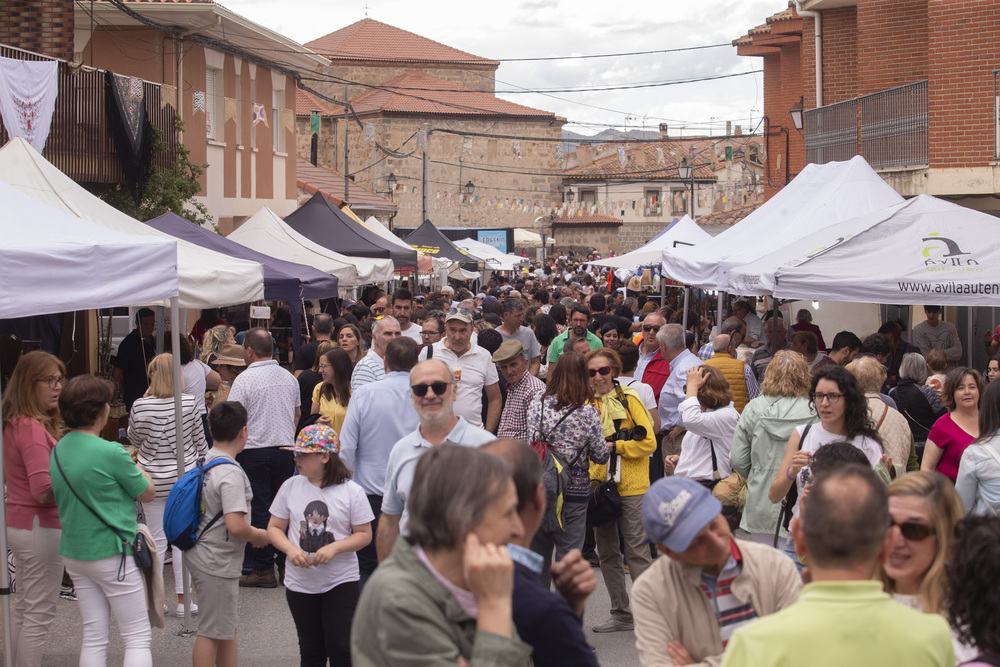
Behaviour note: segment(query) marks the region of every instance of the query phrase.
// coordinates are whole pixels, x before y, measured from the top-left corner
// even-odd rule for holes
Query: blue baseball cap
[[[657,480],[645,494],[642,506],[642,519],[647,543],[663,545],[675,553],[685,552],[699,532],[721,513],[722,505],[706,487],[693,480],[672,476]]]

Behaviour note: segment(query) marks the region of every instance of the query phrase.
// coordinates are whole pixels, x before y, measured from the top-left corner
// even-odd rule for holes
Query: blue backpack
[[[234,464],[231,460],[224,458],[217,458],[206,465],[203,457],[195,467],[189,470],[175,483],[167,497],[163,520],[163,528],[169,545],[175,546],[184,551],[194,547],[201,535],[215,524],[224,515],[221,511],[212,518],[200,533],[197,529],[205,509],[202,494],[204,473],[219,464]]]

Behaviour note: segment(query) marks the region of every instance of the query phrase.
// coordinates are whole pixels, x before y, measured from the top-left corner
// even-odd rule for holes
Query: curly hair
[[[989,653],[1000,653],[1000,625],[995,621],[1000,615],[1000,600],[995,591],[995,584],[1000,578],[1000,519],[981,516],[969,516],[958,523],[955,529],[954,553],[951,561],[946,567],[946,579],[949,592],[947,603],[947,614],[952,627],[956,628],[960,639],[964,643],[974,642],[980,652]]]
[[[801,355],[789,350],[779,350],[767,365],[760,389],[762,395],[788,397],[792,398],[809,396],[810,390],[810,374],[808,364]]]
[[[810,403],[815,407],[814,395],[819,381],[824,379],[836,383],[845,403],[844,420],[844,436],[850,440],[861,435],[880,444],[881,440],[869,415],[867,399],[861,386],[852,374],[843,367],[830,365],[818,369],[813,377],[810,387]]]
[[[954,399],[954,395],[957,389],[965,380],[966,376],[970,376],[975,380],[980,397],[980,403],[986,387],[985,381],[977,370],[967,367],[962,366],[954,369],[947,374],[942,390],[942,402],[949,412],[956,410],[957,405]]]
[[[954,553],[954,530],[956,525],[966,514],[963,503],[949,480],[938,472],[916,471],[895,479],[888,487],[889,498],[905,496],[919,498],[925,502],[929,510],[937,544],[937,552],[930,566],[924,575],[918,591],[924,613],[940,613],[944,611],[947,596],[946,565]],[[895,585],[880,564],[878,574],[886,591],[892,593]]]

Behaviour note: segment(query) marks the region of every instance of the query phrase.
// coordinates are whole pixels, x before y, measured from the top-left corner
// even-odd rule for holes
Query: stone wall
[[[423,65],[413,63],[380,65],[376,63],[367,62],[363,63],[340,63],[318,69],[320,76],[328,76],[339,81],[354,81],[366,85],[352,85],[347,88],[348,102],[372,90],[372,86],[379,86],[410,71],[420,71],[448,82],[456,84],[472,90],[493,95],[495,90],[495,67],[491,65],[478,67],[465,63],[452,67]],[[342,100],[345,92],[344,83],[317,81],[310,84],[317,90],[331,97]]]

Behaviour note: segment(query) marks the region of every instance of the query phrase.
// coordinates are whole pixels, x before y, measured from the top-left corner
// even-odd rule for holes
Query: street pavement
[[[240,588],[238,609],[239,619],[238,629],[240,665],[251,667],[293,666],[298,664],[298,649],[294,626],[285,599],[284,588],[273,589]],[[597,589],[588,602],[584,620],[584,628],[587,639],[596,649],[596,654],[601,665],[620,667],[639,666],[633,632],[594,633],[589,628],[608,619],[610,601],[599,570],[594,570],[598,580]],[[78,664],[81,635],[81,619],[77,603],[60,599],[56,618],[50,628],[43,663],[47,667],[70,667]],[[185,628],[197,628],[197,616],[191,624],[168,615],[164,629],[153,629],[152,638],[153,663],[158,667],[190,665],[194,636],[177,636]],[[108,666],[121,665],[123,661],[123,645],[113,621],[108,652]],[[166,566],[164,574],[165,591],[172,591],[174,586],[172,568]],[[171,611],[176,603],[176,597],[170,592],[166,597]]]

